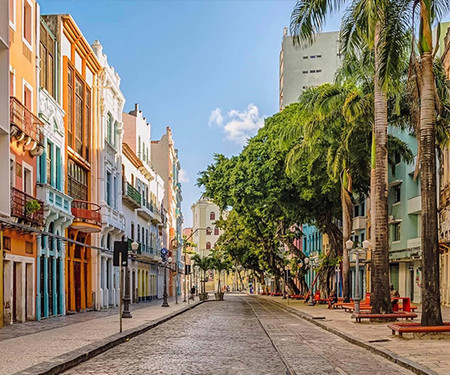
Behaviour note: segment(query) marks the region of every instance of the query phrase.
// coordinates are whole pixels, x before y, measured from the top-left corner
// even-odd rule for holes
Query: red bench
[[[419,316],[415,313],[407,312],[401,312],[389,314],[375,314],[364,312],[360,312],[362,313],[353,313],[352,317],[356,318],[356,323],[360,323],[362,319],[377,319],[382,320],[403,319],[411,319],[411,320]]]
[[[327,303],[331,300],[328,298],[321,298],[320,291],[316,291],[314,295],[314,300],[315,302],[320,304],[321,303]]]
[[[289,295],[289,298],[294,299],[301,299],[306,298],[302,295],[298,294],[299,295]]]
[[[443,326],[422,326],[421,323],[396,323],[388,324],[388,328],[392,329],[392,335],[396,335],[394,334],[398,331],[399,337],[402,337],[403,333],[433,333],[450,332],[450,322],[445,322]]]
[[[273,292],[272,291],[271,296],[283,296],[283,293],[277,292]]]

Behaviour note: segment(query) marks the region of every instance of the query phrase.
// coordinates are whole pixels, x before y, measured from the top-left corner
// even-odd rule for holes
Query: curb
[[[16,375],[55,375],[74,367],[81,363],[93,358],[116,346],[128,341],[132,338],[140,335],[159,325],[168,321],[202,304],[203,300],[155,320],[149,324],[147,323],[121,333],[114,334],[102,340],[64,354],[50,360],[28,368],[24,370],[17,372]]]
[[[259,296],[254,295],[255,298],[261,299],[275,305],[327,331],[336,335],[353,344],[363,348],[383,357],[390,361],[395,363],[419,375],[438,375],[438,373],[422,365],[394,353],[388,350],[375,347],[360,340],[350,335],[328,326],[315,319],[309,314],[301,312],[294,308],[286,306],[276,301],[271,301]]]

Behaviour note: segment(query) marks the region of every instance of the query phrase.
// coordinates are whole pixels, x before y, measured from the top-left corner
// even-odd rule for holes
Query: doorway
[[[75,304],[75,309],[78,313],[81,309],[81,265],[79,261],[74,261],[74,274]]]

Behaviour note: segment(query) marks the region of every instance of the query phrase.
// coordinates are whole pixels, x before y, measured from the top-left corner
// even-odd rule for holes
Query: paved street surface
[[[95,345],[100,342],[114,337],[119,333],[118,308],[99,311],[95,311],[53,318],[40,321],[32,321],[5,327],[0,330],[0,350],[2,357],[0,364],[0,374],[12,374],[43,363],[55,362],[58,357],[63,356],[69,357],[74,354],[81,353],[90,345]],[[150,323],[187,306],[181,302],[177,306],[174,300],[170,298],[170,308],[161,308],[161,300],[130,305],[133,319],[123,319],[123,332],[128,331]],[[36,369],[26,372],[34,374]]]
[[[419,339],[415,339],[410,335],[405,335],[403,339],[391,335],[391,330],[387,328],[387,323],[366,323],[356,324],[350,313],[340,310],[328,309],[326,305],[309,306],[302,300],[289,300],[289,307],[309,316],[322,319],[318,320],[321,324],[339,331],[344,334],[376,348],[394,353],[396,355],[419,364],[434,371],[438,374],[446,375],[450,375],[450,335],[441,335],[435,338],[423,337]],[[287,305],[288,301],[284,300],[280,297],[264,297],[260,296],[255,298],[260,301],[275,302],[278,304]],[[444,321],[450,321],[450,306],[441,306]],[[415,320],[420,322],[421,305],[416,311],[420,316]]]
[[[301,374],[410,374],[412,373],[381,357],[348,342],[298,317],[286,312],[281,308],[263,299],[242,295],[226,295],[226,301],[205,303],[173,319],[70,370],[65,374],[199,374],[203,375],[238,374],[264,375]],[[287,372],[286,362],[291,371]]]

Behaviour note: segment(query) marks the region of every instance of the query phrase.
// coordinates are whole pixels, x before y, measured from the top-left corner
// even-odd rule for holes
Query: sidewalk
[[[450,374],[450,337],[443,339],[424,339],[400,338],[392,336],[391,332],[386,323],[355,323],[350,314],[340,310],[328,309],[326,305],[309,306],[302,300],[289,300],[289,307],[287,299],[283,301],[282,297],[258,296],[263,299],[281,304],[290,310],[322,327],[347,338],[349,340],[388,354],[393,357],[397,357],[405,363],[423,370],[422,373],[437,374]],[[442,306],[443,320],[450,321],[450,307]],[[420,314],[416,321],[420,321],[421,306],[415,311]]]
[[[162,301],[158,300],[131,305],[132,319],[123,319],[123,332],[119,334],[119,323],[118,308],[82,313],[49,319],[38,322],[36,321],[8,326],[0,330],[0,351],[2,355],[2,361],[0,361],[0,374],[11,374],[19,372],[25,374],[33,374],[44,373],[59,365],[91,355],[95,352],[102,351],[119,343],[127,340],[131,336],[141,333],[155,325],[183,312],[189,308],[199,305],[199,301],[190,301],[190,305],[182,303],[182,295],[177,306],[173,298],[169,299],[170,308],[161,308]]]

